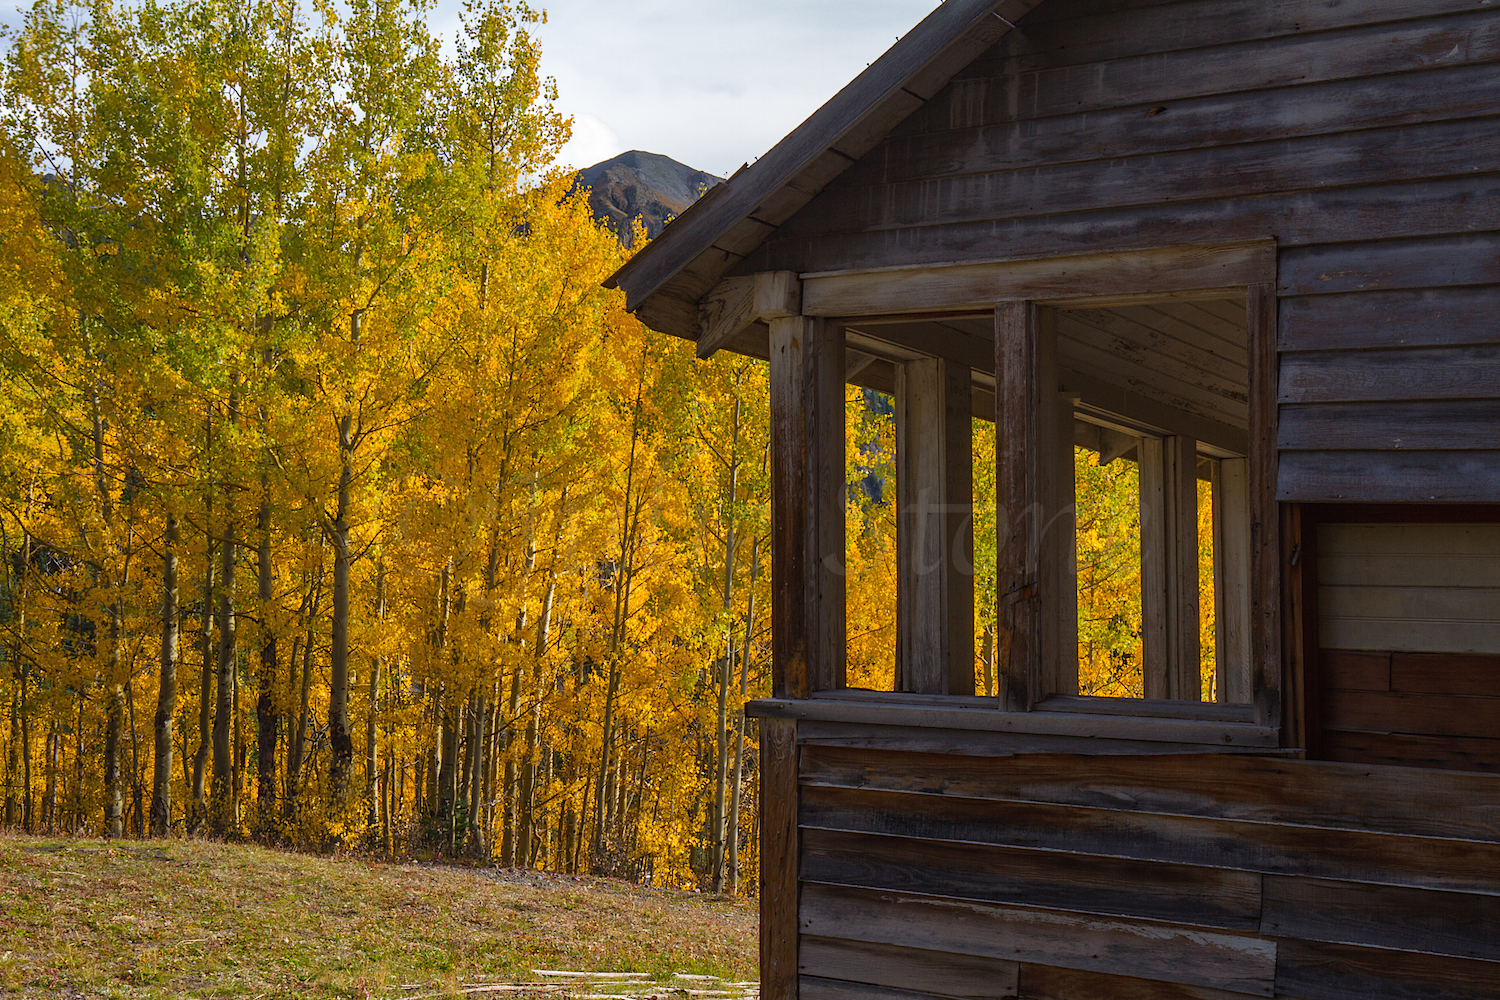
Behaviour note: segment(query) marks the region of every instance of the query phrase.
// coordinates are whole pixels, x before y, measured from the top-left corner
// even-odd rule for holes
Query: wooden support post
[[[1250,560],[1250,513],[1249,468],[1247,459],[1226,459],[1218,462],[1218,475],[1214,484],[1214,501],[1216,592],[1217,697],[1222,704],[1250,704],[1253,696],[1251,643]]]
[[[1144,697],[1149,699],[1200,700],[1201,685],[1198,597],[1196,475],[1196,442],[1189,437],[1145,438],[1140,453]]]
[[[760,870],[760,942],[761,996],[767,1000],[798,1000],[798,965],[799,845],[798,826],[799,788],[795,720],[761,719]]]
[[[1036,305],[1026,300],[997,303],[995,316],[997,400],[996,408],[997,458],[997,594],[998,600],[997,659],[1001,708],[1007,711],[1030,711],[1040,696],[1040,666],[1038,545],[1037,416],[1041,409],[1038,388],[1039,336]]]
[[[950,360],[929,358],[902,363],[897,369],[896,404],[897,442],[897,570],[898,612],[897,691],[972,696],[975,689],[972,512],[972,452],[970,368]]]
[[[1254,667],[1252,696],[1258,725],[1280,727],[1282,715],[1281,692],[1282,651],[1280,518],[1277,507],[1278,329],[1278,301],[1275,283],[1251,284],[1247,290],[1247,319],[1249,330],[1249,412],[1251,437],[1249,454],[1251,598],[1251,651]]]
[[[1078,609],[1076,488],[1074,468],[1074,420],[1078,397],[1071,393],[1059,393],[1044,413],[1038,436],[1042,439],[1039,460],[1043,517],[1040,575],[1043,619],[1040,651],[1042,695],[1078,695]],[[1044,312],[1039,329],[1045,343],[1056,343]],[[1054,363],[1047,352],[1043,352],[1044,364],[1050,368]]]
[[[773,693],[778,697],[806,698],[811,692],[845,687],[844,484],[844,349],[842,328],[829,321],[795,317],[772,320],[770,342],[773,559]]]

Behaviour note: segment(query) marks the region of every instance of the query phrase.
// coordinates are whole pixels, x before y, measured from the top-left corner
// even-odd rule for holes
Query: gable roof
[[[946,0],[854,80],[766,154],[705,194],[605,283],[607,287],[624,289],[628,308],[655,330],[691,339],[696,337],[699,301],[714,288],[726,273],[893,129],[937,93],[961,70],[1012,29],[1040,0]]]

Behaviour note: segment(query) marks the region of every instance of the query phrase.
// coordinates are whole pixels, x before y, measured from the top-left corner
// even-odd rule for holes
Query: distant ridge
[[[631,151],[579,171],[573,189],[590,188],[590,204],[595,217],[605,222],[627,247],[633,245],[633,220],[643,218],[648,238],[656,238],[670,220],[696,201],[709,188],[722,182],[722,178],[688,166],[664,155],[641,151]]]

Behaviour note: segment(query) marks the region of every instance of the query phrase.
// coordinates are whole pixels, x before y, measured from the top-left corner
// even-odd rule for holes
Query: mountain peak
[[[632,222],[642,217],[649,238],[655,238],[670,220],[688,207],[723,178],[692,168],[662,154],[633,150],[579,171],[574,183],[575,192],[580,186],[589,188],[591,209],[595,217],[605,222],[628,247],[633,243]]]

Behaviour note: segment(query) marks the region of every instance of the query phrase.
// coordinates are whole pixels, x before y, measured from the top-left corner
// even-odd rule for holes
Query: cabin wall
[[[1317,1000],[1494,997],[1500,978],[1500,895],[1499,776],[1217,754],[1092,756],[1069,753],[953,755],[871,749],[861,730],[803,723],[797,764],[799,888],[796,959],[801,1000],[883,997],[1025,997],[1034,1000],[1220,1000],[1257,995]]]
[[[1279,0],[1269,3],[1048,0],[739,264],[738,273],[779,270],[809,272],[1031,257],[1276,238],[1280,253],[1280,500],[1489,501],[1500,495],[1500,450],[1493,433],[1500,405],[1500,24],[1500,11],[1488,0]]]

